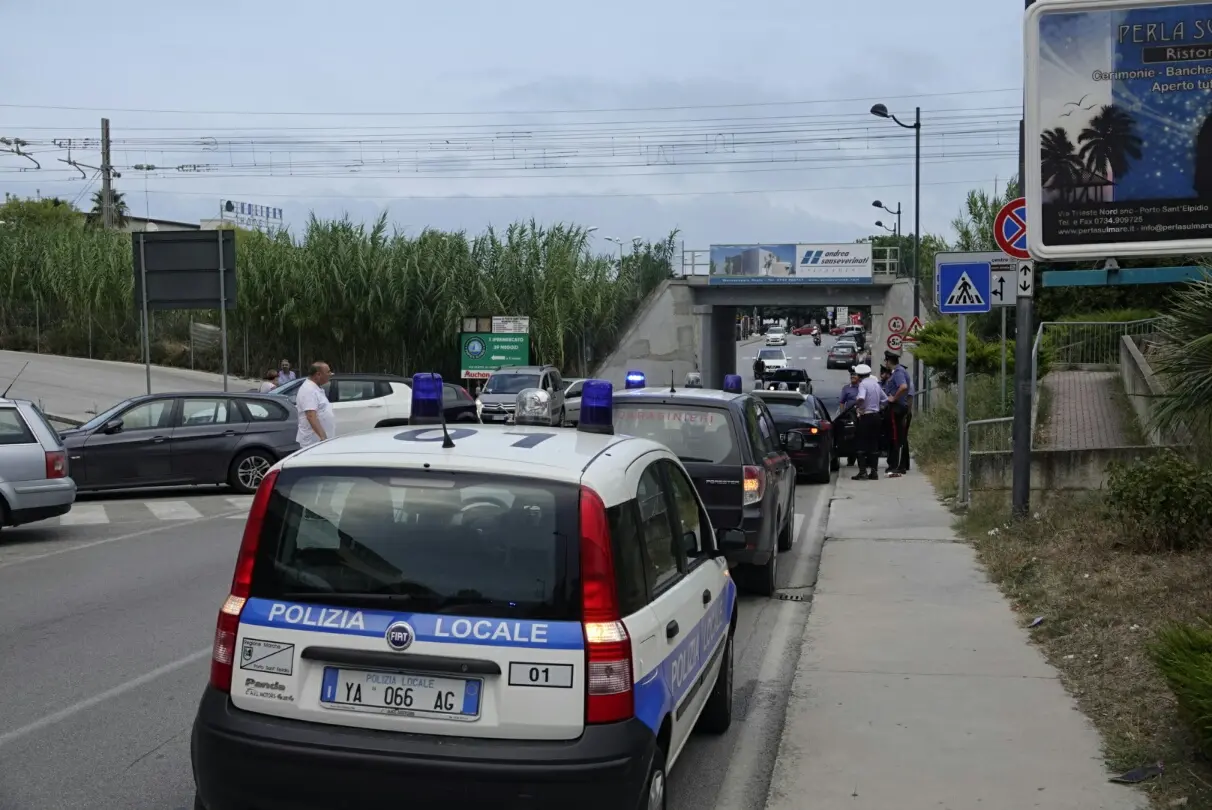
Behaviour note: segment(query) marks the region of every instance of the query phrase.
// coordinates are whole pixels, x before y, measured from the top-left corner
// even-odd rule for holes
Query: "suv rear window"
[[[455,615],[579,621],[580,601],[574,590],[579,578],[579,489],[574,485],[510,476],[406,470],[326,469],[283,471],[272,496],[262,535],[251,594],[258,597]]]
[[[776,420],[780,417],[809,418],[816,418],[815,402],[810,396],[799,402],[788,399],[762,398],[772,415]]]
[[[728,409],[678,405],[654,404],[619,404],[615,405],[613,416],[617,433],[650,439],[666,446],[684,462],[703,462],[717,464],[741,464]]]
[[[36,440],[32,432],[17,409],[13,407],[0,408],[0,445],[34,444]]]

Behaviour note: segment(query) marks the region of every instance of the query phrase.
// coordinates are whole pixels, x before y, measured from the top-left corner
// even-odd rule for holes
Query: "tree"
[[[1181,434],[1182,427],[1190,430],[1191,438],[1206,448],[1212,440],[1212,276],[1207,280],[1186,284],[1182,294],[1173,296],[1161,321],[1159,331],[1168,349],[1151,359],[1168,392],[1156,402],[1153,416],[1155,425],[1164,431]]]
[[[1127,174],[1130,166],[1129,159],[1138,160],[1142,157],[1142,139],[1135,133],[1135,120],[1129,113],[1112,105],[1104,105],[1079,134],[1080,157],[1089,172],[1104,176],[1113,181]]]
[[[58,198],[40,199],[24,199],[6,193],[4,201],[0,206],[0,222],[8,226],[23,227],[40,227],[79,226],[83,220],[82,214],[70,203]]]
[[[129,211],[122,192],[111,191],[111,202],[114,227],[121,228],[125,226]],[[104,207],[103,192],[99,190],[92,195],[92,207],[87,216],[87,225],[91,227],[100,227],[104,221]]]
[[[951,225],[956,234],[954,249],[960,251],[979,252],[999,250],[994,239],[994,224],[997,214],[1005,204],[1021,196],[1021,191],[1017,178],[1011,178],[1002,195],[991,195],[981,189],[969,191],[962,211],[952,220]]]
[[[1041,133],[1041,181],[1044,187],[1058,189],[1062,199],[1072,198],[1075,187],[1081,182],[1083,171],[1082,162],[1072,141],[1064,128],[1058,127]]]

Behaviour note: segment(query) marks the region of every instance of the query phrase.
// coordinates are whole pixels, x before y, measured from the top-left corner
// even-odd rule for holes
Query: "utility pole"
[[[112,169],[110,151],[110,123],[108,118],[101,118],[101,163],[102,185],[102,220],[103,228],[107,230],[112,229],[114,225],[112,187]]]

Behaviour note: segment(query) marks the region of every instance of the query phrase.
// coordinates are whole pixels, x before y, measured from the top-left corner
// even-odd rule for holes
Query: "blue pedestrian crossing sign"
[[[992,270],[991,263],[987,261],[962,261],[958,262],[942,262],[937,265],[938,311],[943,314],[979,314],[988,313],[991,309],[991,284]]]

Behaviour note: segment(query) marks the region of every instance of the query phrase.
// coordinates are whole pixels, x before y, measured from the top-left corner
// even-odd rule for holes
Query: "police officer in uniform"
[[[839,397],[839,405],[838,418],[852,405],[857,401],[858,389],[860,380],[853,367],[850,369],[850,382],[842,388]],[[855,466],[857,458],[852,456],[847,459],[847,466]]]
[[[908,371],[900,362],[900,355],[888,350],[885,354],[884,368],[890,373],[888,388],[888,397],[892,432],[888,458],[888,469],[890,477],[898,477],[908,472],[910,463],[908,435],[912,419],[912,398],[914,394],[912,378]]]
[[[878,480],[879,448],[879,441],[881,429],[880,410],[886,397],[878,381],[871,376],[872,371],[869,365],[861,364],[855,367],[855,372],[860,379],[856,406],[859,420],[856,437],[859,455],[858,462],[859,470],[852,480]]]

